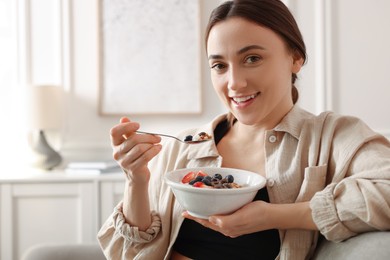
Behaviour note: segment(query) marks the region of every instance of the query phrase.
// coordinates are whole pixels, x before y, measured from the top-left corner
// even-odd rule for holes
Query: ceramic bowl
[[[233,212],[252,201],[259,190],[265,186],[266,182],[264,177],[256,173],[244,170],[229,168],[205,167],[198,168],[191,168],[179,169],[169,172],[165,176],[165,181],[170,187],[180,205],[191,215],[200,218],[207,219],[209,216],[214,215],[228,214]],[[221,174],[224,177],[229,174],[234,177],[234,182],[242,186],[243,187],[231,189],[200,188],[194,187],[188,184],[183,184],[181,181],[184,176],[191,171],[196,172],[201,171],[211,176],[217,173]]]

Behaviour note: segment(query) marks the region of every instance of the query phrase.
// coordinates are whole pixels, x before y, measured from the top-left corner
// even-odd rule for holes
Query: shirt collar
[[[280,122],[273,130],[276,131],[286,132],[293,136],[294,138],[299,139],[301,134],[302,126],[307,119],[312,117],[314,115],[301,108],[297,105],[294,105],[291,109]],[[214,141],[206,142],[200,144],[192,145],[188,148],[188,159],[197,159],[209,157],[216,157],[220,156]],[[218,123],[227,118],[225,113],[216,117],[211,122],[200,127],[192,132],[202,132],[202,131],[213,134],[214,130]]]
[[[302,126],[306,120],[313,117],[313,114],[310,113],[305,110],[304,110],[297,105],[294,105],[293,107],[285,116],[280,122],[274,129],[276,131],[280,131],[289,133],[291,135],[297,139],[299,139],[299,138],[301,134]]]

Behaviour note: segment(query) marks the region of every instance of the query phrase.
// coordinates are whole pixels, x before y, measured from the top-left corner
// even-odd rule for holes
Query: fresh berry
[[[241,186],[234,182],[234,177],[231,175],[227,175],[223,178],[221,174],[214,174],[213,177],[210,176],[206,173],[202,171],[197,171],[199,172],[190,172],[185,175],[182,179],[182,183],[185,184],[189,183],[188,184],[194,187],[199,188],[208,188],[223,189],[240,188]]]
[[[202,177],[207,176],[209,175],[207,174],[202,171],[198,171],[197,176],[204,176]]]
[[[233,183],[234,181],[234,177],[232,175],[229,175],[225,176],[225,177],[228,183]]]
[[[219,180],[223,179],[222,178],[222,175],[217,173],[215,174],[214,174],[213,178],[215,178]]]
[[[193,136],[191,135],[187,135],[184,140],[185,141],[192,141],[193,140]]]
[[[187,173],[182,179],[182,183],[188,183],[195,178],[195,174],[197,173],[190,171],[192,172]]]
[[[202,181],[203,181],[204,177],[205,176],[198,176],[196,177],[188,183],[191,185],[192,185],[197,182]]]
[[[206,184],[205,185],[202,181],[198,181],[199,182],[195,182],[193,185],[193,187],[202,188],[207,187]]]
[[[212,186],[211,177],[210,176],[207,176],[203,177],[203,178],[202,182],[208,186]]]
[[[182,183],[187,183],[192,182],[190,181],[197,179],[195,178],[200,177],[202,178],[197,180],[199,180],[203,179],[203,177],[207,176],[207,174],[201,171],[197,171],[199,172],[190,172],[185,175],[182,179]]]

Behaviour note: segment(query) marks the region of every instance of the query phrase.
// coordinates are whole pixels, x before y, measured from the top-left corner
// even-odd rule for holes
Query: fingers
[[[185,210],[182,214],[182,216],[188,219],[195,221],[203,226],[214,230],[220,232],[219,228],[208,220],[209,219],[204,219],[195,217],[191,215],[186,211]]]
[[[183,218],[184,217],[193,220],[204,226],[213,230],[221,233],[226,236],[233,238],[237,237],[244,234],[235,231],[235,225],[232,225],[231,222],[232,215],[224,215],[212,216],[207,219],[203,219],[194,217],[190,215],[187,211],[186,211],[182,213]]]
[[[131,122],[129,118],[125,117],[123,117],[120,119],[120,123]]]
[[[132,122],[127,118],[121,118],[120,123],[112,128],[110,129],[111,143],[114,145],[118,145],[122,143],[126,140],[128,136],[132,135],[135,131],[139,129],[140,125],[136,122]]]
[[[136,131],[141,126],[136,122],[132,122],[128,117],[122,117],[119,124],[110,129],[111,142],[113,150],[113,157],[126,172],[131,175],[138,172],[146,172],[147,163],[160,152],[162,147],[159,143],[162,137],[153,135],[137,134]]]
[[[154,157],[160,152],[162,148],[161,144],[142,143],[135,146],[129,150],[125,152],[119,153],[122,155],[119,164],[120,164],[122,168],[129,169],[134,169],[141,168],[144,166]],[[116,157],[118,157],[118,153],[114,154],[114,158],[114,159],[119,160],[119,158],[115,158]]]

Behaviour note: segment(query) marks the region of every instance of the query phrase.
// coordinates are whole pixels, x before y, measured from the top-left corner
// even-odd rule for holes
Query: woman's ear
[[[301,55],[296,51],[294,51],[293,56],[292,73],[298,74],[297,73],[299,72],[303,65],[304,61]]]

